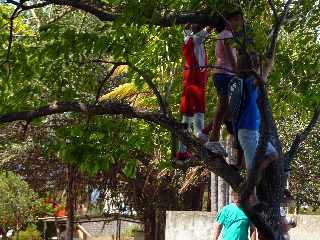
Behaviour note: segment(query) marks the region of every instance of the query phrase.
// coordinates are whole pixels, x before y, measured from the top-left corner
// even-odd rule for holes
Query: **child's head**
[[[236,191],[232,190],[231,193],[231,198],[232,202],[237,204],[240,203],[240,199],[239,195]]]
[[[237,29],[242,27],[243,23],[243,16],[241,11],[237,10],[238,11],[235,11],[225,14],[225,18],[228,22],[228,24],[232,29],[236,31]]]
[[[201,31],[204,27],[200,24],[192,24],[191,27],[191,31],[195,34]]]

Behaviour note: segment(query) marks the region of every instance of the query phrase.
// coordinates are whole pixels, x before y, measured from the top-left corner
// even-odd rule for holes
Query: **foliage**
[[[6,4],[0,4],[1,15],[0,20],[0,70],[0,114],[22,110],[30,110],[48,103],[61,100],[94,103],[100,84],[106,81],[100,94],[109,100],[127,102],[136,107],[156,111],[156,100],[142,77],[133,68],[119,69],[109,79],[105,78],[117,62],[127,62],[149,75],[169,106],[173,116],[179,118],[179,100],[182,89],[181,85],[183,65],[181,46],[183,40],[182,27],[173,23],[171,27],[164,28],[153,24],[162,16],[170,16],[173,12],[196,11],[216,11],[223,12],[232,8],[229,1],[193,1],[179,0],[167,2],[162,0],[122,1],[91,1],[97,4],[102,2],[106,11],[120,16],[113,22],[103,22],[82,11],[76,11],[70,7],[50,6],[34,10],[38,19],[30,17],[30,11],[22,12],[14,22],[12,48],[8,56],[9,36],[9,19],[13,9]],[[14,144],[6,143],[1,147],[3,159],[13,159],[17,156],[23,156],[23,151],[31,152],[35,149],[44,149],[48,160],[63,160],[65,164],[77,165],[84,173],[92,177],[111,174],[115,180],[108,186],[120,186],[115,191],[130,193],[133,198],[126,198],[128,202],[141,210],[159,209],[163,210],[175,206],[181,206],[179,196],[174,194],[183,178],[183,173],[173,169],[171,134],[160,127],[141,121],[123,119],[119,116],[104,116],[94,117],[67,113],[61,115],[60,121],[65,123],[71,120],[71,124],[62,124],[61,128],[53,127],[38,139],[25,146],[23,141]],[[280,32],[274,69],[269,79],[268,88],[281,139],[287,150],[294,135],[304,127],[310,116],[310,112],[320,103],[319,90],[320,49],[319,42],[319,1],[310,0],[306,1],[295,1],[289,12],[289,16],[284,29]],[[317,182],[319,171],[316,162],[319,155],[318,141],[319,128],[317,128],[293,164],[291,186],[300,204],[306,203],[318,207],[319,199],[319,186]],[[270,44],[269,34],[274,20],[271,16],[271,11],[266,1],[240,1],[248,24],[247,34],[254,43],[253,48],[263,55]],[[207,121],[211,120],[212,112],[216,104],[212,81],[209,81],[207,90],[208,106]],[[214,48],[217,34],[213,32],[206,44],[208,50],[210,63],[214,63]],[[164,188],[164,184],[158,178],[158,174],[169,169],[174,176],[168,174],[168,189]],[[130,187],[138,190],[137,184],[145,186],[142,198],[131,192]],[[58,119],[48,117],[41,121],[31,123],[36,127]],[[130,94],[139,95],[143,101],[138,104],[134,104]],[[168,201],[165,189],[169,191],[174,200],[171,207]],[[277,10],[283,5],[283,1],[275,1]],[[127,75],[119,80],[116,76],[120,75],[125,71]],[[64,176],[60,168],[54,176]],[[152,204],[144,204],[149,199],[153,199]],[[149,182],[149,171],[152,177]],[[7,131],[3,137],[9,136]]]
[[[296,158],[291,165],[291,175],[289,181],[289,186],[294,196],[297,207],[306,206],[306,205],[314,208],[318,208],[320,203],[320,189],[319,180],[320,170],[318,162],[320,152],[318,147],[319,143],[319,134],[320,128],[318,125],[311,133],[309,138],[306,141],[300,148],[299,152]],[[282,139],[287,139],[287,141],[283,141],[284,145],[284,149],[286,150],[290,147],[290,143],[295,135],[295,131],[301,131],[305,126],[304,119],[305,115],[311,115],[308,113],[301,114],[301,112],[293,114],[291,118],[283,119],[280,123],[280,128],[279,128]],[[293,133],[292,129],[296,129]]]
[[[37,229],[35,225],[29,225],[24,231],[20,231],[19,234],[19,239],[22,240],[41,240],[41,233]],[[17,239],[17,236],[15,234],[12,239],[15,240]]]
[[[24,224],[28,223],[33,222],[35,217],[35,211],[34,207],[37,202],[37,196],[32,189],[28,186],[28,184],[15,174],[11,172],[2,172],[0,175],[0,205],[1,225],[7,228],[20,229]]]

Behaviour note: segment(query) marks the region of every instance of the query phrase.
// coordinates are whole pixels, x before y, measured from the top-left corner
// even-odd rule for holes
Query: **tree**
[[[1,225],[6,229],[12,228],[18,232],[20,229],[28,223],[34,222],[36,216],[36,212],[35,207],[37,203],[37,196],[34,192],[28,185],[28,184],[19,177],[11,172],[0,173],[0,198],[1,196],[0,205]]]
[[[179,25],[189,22],[214,24],[221,13],[238,4],[219,3],[208,1],[195,2],[175,1],[170,4],[160,1],[143,1],[139,3],[127,1],[121,3],[100,1],[91,2],[81,1],[62,1],[56,0],[32,4],[10,2],[17,6],[9,19],[5,21],[8,25],[9,39],[7,46],[2,51],[4,57],[2,78],[8,80],[3,95],[3,110],[18,111],[22,109],[33,109],[26,112],[15,112],[0,117],[2,123],[20,120],[29,122],[38,117],[67,112],[84,113],[88,115],[121,115],[127,118],[134,118],[157,124],[171,132],[173,137],[177,136],[184,142],[193,147],[195,154],[204,160],[205,166],[223,178],[236,190],[241,192],[243,197],[242,207],[258,228],[261,236],[267,239],[281,239],[281,231],[277,224],[279,219],[279,203],[283,186],[284,172],[283,161],[289,162],[294,156],[301,141],[306,138],[307,134],[303,134],[298,138],[289,154],[281,156],[282,161],[272,164],[266,172],[262,182],[258,187],[259,198],[268,202],[269,207],[264,213],[264,218],[250,207],[246,200],[256,181],[256,176],[246,181],[219,156],[213,154],[204,149],[200,143],[183,130],[182,126],[174,119],[174,105],[177,101],[178,94],[170,95],[172,87],[172,69],[180,63],[179,45],[181,37]],[[239,37],[240,47],[247,47],[247,36],[251,37],[256,44],[256,48],[267,62],[273,59],[278,38],[285,40],[280,29],[285,23],[285,31],[290,37],[298,32],[301,26],[308,26],[309,36],[316,35],[315,26],[319,13],[311,10],[318,4],[315,0],[302,4],[290,1],[283,3],[268,1],[269,6],[263,1],[253,4],[240,2],[240,6],[245,14],[247,22],[253,29],[246,35]],[[102,104],[92,104],[104,84],[108,81],[109,77],[119,64],[127,64],[130,68],[128,77],[140,87],[146,84],[155,97],[151,100],[158,103],[158,108],[147,107],[141,110],[122,102],[109,102]],[[39,20],[47,12],[40,9],[51,4],[71,7],[81,10],[83,13],[71,13],[72,17],[68,18],[73,25],[50,24],[42,27],[40,32],[35,31],[35,36],[31,35],[20,41],[13,41],[13,22],[20,10],[24,11],[37,7]],[[264,154],[266,142],[269,136],[282,154],[281,147],[265,86],[261,85],[263,101],[261,107],[262,121],[261,145],[257,152],[257,158]],[[306,96],[305,85],[309,91],[307,95],[309,103],[302,102],[298,107],[316,108],[314,115],[315,125],[319,118],[316,75],[309,74],[318,66],[318,61],[312,61],[307,72],[313,80],[309,84],[304,77],[294,92],[296,96]],[[286,83],[278,71],[273,71],[270,90],[273,100],[279,99],[286,92],[277,88],[279,75],[281,85]],[[69,102],[57,102],[41,108],[38,107],[51,100],[74,100]],[[302,42],[310,43],[316,51],[318,47],[314,39],[307,39]],[[95,15],[100,20],[87,18],[83,12]],[[21,97],[26,90],[34,92],[32,96]],[[277,57],[276,70],[284,61]],[[86,22],[85,26],[76,24],[80,18]],[[36,35],[40,39],[36,49],[34,41]],[[295,68],[299,76],[305,69]],[[265,35],[273,27],[270,39]],[[104,74],[104,67],[110,68],[110,73]],[[20,101],[15,98],[19,93]],[[27,80],[21,82],[21,77]],[[32,83],[26,79],[33,79]],[[97,78],[99,82],[97,87],[96,82]],[[87,103],[76,102],[80,100]],[[289,83],[294,83],[291,78]]]

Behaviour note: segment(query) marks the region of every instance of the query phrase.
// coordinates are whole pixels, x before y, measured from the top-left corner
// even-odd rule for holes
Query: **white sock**
[[[202,131],[204,128],[204,113],[195,113],[194,115],[193,124],[194,132],[195,136],[199,136],[202,132]]]
[[[193,117],[188,116],[184,115],[182,117],[182,121],[180,122],[187,124],[189,130],[190,127],[191,128]],[[179,142],[179,152],[183,152],[183,153],[187,152],[187,146],[185,146],[180,140]]]

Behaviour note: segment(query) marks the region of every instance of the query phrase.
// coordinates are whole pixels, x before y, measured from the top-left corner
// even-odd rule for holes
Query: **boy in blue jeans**
[[[245,80],[243,81],[244,89],[244,93],[245,97],[244,101],[241,115],[237,125],[238,140],[242,149],[244,153],[245,163],[249,176],[254,168],[254,159],[258,145],[260,136],[260,114],[257,101],[259,96],[258,81],[256,78],[249,74],[245,74],[241,77]],[[276,150],[272,144],[268,141],[265,157],[262,161],[260,166],[260,170],[264,170],[272,161],[278,158],[278,154]],[[266,67],[267,67],[266,75],[261,77],[265,83],[268,74],[271,70],[273,62],[271,60]],[[252,66],[247,65],[248,62],[252,63],[252,60],[247,60],[239,69],[251,69]],[[250,64],[255,68],[257,68],[257,63]]]

